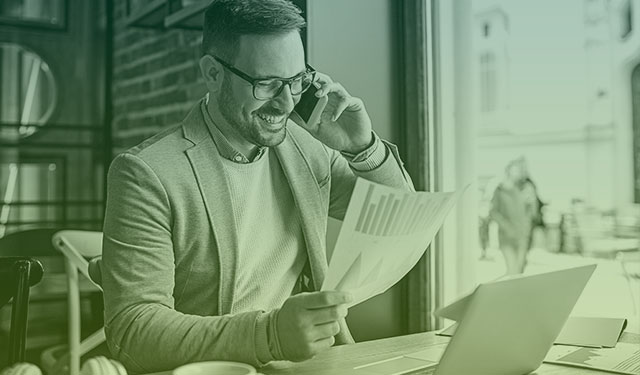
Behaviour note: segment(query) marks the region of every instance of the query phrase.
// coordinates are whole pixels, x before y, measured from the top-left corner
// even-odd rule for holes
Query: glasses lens
[[[276,79],[268,80],[259,81],[254,84],[254,96],[260,100],[269,100],[279,95],[282,91],[284,81]],[[314,72],[308,72],[295,79],[290,82],[291,95],[299,95],[308,89],[313,82],[314,76]]]
[[[302,93],[308,89],[312,83],[313,81],[313,74],[311,73],[307,73],[302,76],[291,83],[291,92],[293,95],[297,95]]]
[[[264,81],[259,81],[255,83],[254,88],[254,94],[257,99],[266,100],[274,98],[278,94],[280,90],[283,85],[283,82],[279,80],[262,80]]]

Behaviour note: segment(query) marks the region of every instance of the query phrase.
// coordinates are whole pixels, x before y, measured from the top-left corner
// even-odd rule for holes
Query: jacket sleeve
[[[383,162],[378,166],[370,170],[359,170],[350,165],[346,158],[336,151],[326,148],[331,161],[331,185],[329,209],[329,216],[341,220],[343,220],[357,177],[359,177],[388,186],[407,190],[408,191],[415,191],[411,178],[405,169],[401,160],[396,146],[381,139],[382,144],[385,148],[386,155]]]
[[[131,154],[122,154],[114,160],[108,174],[108,190],[105,217],[102,267],[105,313],[105,329],[108,347],[114,356],[132,372],[151,372],[167,370],[189,362],[209,360],[230,360],[261,366],[259,346],[268,349],[266,334],[257,329],[268,314],[258,311],[222,316],[199,316],[184,314],[174,309],[174,255],[171,232],[172,214],[170,200],[160,180],[151,168],[138,156]]]

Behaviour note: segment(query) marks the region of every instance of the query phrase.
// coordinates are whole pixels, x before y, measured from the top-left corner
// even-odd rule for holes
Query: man
[[[522,159],[514,159],[506,166],[504,179],[495,189],[491,202],[490,217],[498,223],[499,233],[499,246],[505,260],[506,273],[510,275],[523,273],[527,262],[527,244],[532,222],[531,217],[527,212],[526,195],[519,189],[518,182],[522,180],[525,172],[523,166]]]
[[[342,220],[357,176],[393,186],[414,189],[394,146],[380,140],[372,131],[370,120],[361,100],[353,97],[339,84],[306,66],[299,30],[305,25],[299,10],[286,0],[215,0],[206,11],[200,67],[209,93],[195,106],[179,126],[161,133],[117,157],[110,167],[102,265],[107,343],[114,356],[135,372],[150,372],[171,369],[188,362],[207,360],[234,360],[259,366],[274,360],[304,360],[333,345],[353,342],[344,321],[349,294],[341,292],[319,292],[327,266],[325,247],[327,214]],[[315,81],[319,96],[328,95],[329,101],[319,124],[306,125],[293,110],[301,95]]]

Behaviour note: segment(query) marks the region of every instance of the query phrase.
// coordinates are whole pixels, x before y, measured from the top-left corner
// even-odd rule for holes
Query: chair
[[[66,301],[68,288],[65,267],[65,258],[52,244],[52,236],[63,228],[34,228],[9,233],[0,239],[0,256],[24,256],[33,258],[38,260],[46,271],[40,283],[30,290],[29,338],[26,350],[39,350],[66,342],[66,328],[65,324],[67,311],[60,308],[60,302]],[[87,290],[89,282],[84,282],[82,290]]]
[[[615,236],[613,218],[607,220],[603,214],[595,210],[588,208],[583,208],[578,210],[574,210],[573,215],[575,221],[576,237],[576,242],[582,255],[604,258],[613,259],[621,252],[634,252],[638,250],[638,240],[634,238],[620,238]]]
[[[53,247],[64,255],[68,287],[68,342],[69,350],[67,354],[58,359],[55,368],[59,368],[69,360],[69,375],[76,375],[80,374],[80,357],[105,341],[104,327],[100,329],[81,342],[81,324],[79,272],[92,282],[97,290],[101,290],[101,277],[99,265],[102,248],[102,233],[94,231],[65,230],[54,233],[52,240]]]
[[[624,276],[628,286],[633,308],[633,312],[636,316],[640,314],[640,307],[637,302],[640,298],[640,293],[637,284],[640,284],[640,250],[633,252],[624,251],[618,253],[616,258],[620,263]]]
[[[30,287],[36,285],[42,278],[44,272],[42,265],[38,260],[27,257],[0,257],[0,283],[3,287],[0,290],[0,306],[4,306],[8,301],[12,299],[12,308],[9,339],[8,365],[25,361],[27,322]]]
[[[621,238],[640,238],[640,204],[627,204],[616,208],[614,218],[615,236]]]
[[[52,228],[36,228],[9,233],[0,239],[0,254],[3,256],[11,256],[46,257],[60,257],[60,254],[54,248],[51,243],[51,239],[54,233],[60,231],[60,229]],[[45,267],[48,273],[49,269]]]

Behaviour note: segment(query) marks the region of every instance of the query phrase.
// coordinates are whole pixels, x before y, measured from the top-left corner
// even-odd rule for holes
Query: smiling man
[[[328,216],[343,219],[357,176],[404,189],[414,189],[394,146],[376,137],[362,100],[351,96],[343,86],[306,64],[299,31],[305,26],[299,10],[286,0],[215,0],[206,11],[200,67],[209,94],[197,103],[179,126],[167,130],[118,156],[110,166],[102,264],[107,343],[113,355],[134,372],[148,372],[172,369],[184,363],[207,360],[233,360],[260,366],[274,360],[306,360],[332,345],[353,342],[344,320],[350,295],[334,291],[319,292],[327,267],[325,236]],[[317,97],[328,96],[328,102],[318,124],[306,124],[293,108],[310,85],[318,87]]]

